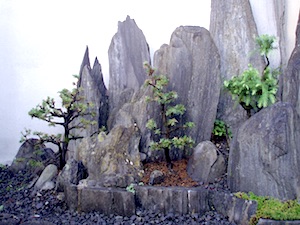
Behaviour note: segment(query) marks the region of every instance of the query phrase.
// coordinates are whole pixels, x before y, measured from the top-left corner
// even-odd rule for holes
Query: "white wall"
[[[264,34],[274,35],[281,44],[282,48],[280,50],[279,48],[273,51],[270,56],[271,65],[275,68],[280,66],[281,61],[284,67],[286,66],[289,58],[295,46],[295,35],[298,18],[300,7],[300,1],[290,0],[249,0],[250,2],[253,14],[257,27],[259,35]]]
[[[152,55],[163,43],[168,43],[172,32],[180,25],[194,25],[209,28],[210,6],[210,0],[163,1],[153,0],[149,2],[138,0],[112,0],[108,1],[90,0],[79,1],[69,0],[51,0],[46,1],[34,0],[0,0],[0,88],[1,92],[0,99],[0,163],[5,163],[12,160],[20,145],[19,140],[21,136],[20,133],[25,127],[45,131],[49,129],[46,124],[28,116],[28,111],[48,96],[58,96],[56,92],[64,88],[71,88],[72,74],[78,74],[86,46],[89,45],[91,65],[97,55],[102,67],[106,84],[108,81],[108,59],[107,52],[111,39],[117,30],[118,21],[123,21],[129,15],[143,31],[150,46]]]

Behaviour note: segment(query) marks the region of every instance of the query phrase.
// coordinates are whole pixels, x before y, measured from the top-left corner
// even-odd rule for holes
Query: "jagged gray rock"
[[[258,34],[252,13],[250,4],[248,0],[230,0],[226,1],[216,0],[212,0],[211,3],[210,31],[214,41],[219,51],[221,62],[221,74],[222,80],[228,80],[233,76],[242,74],[248,67],[249,62],[251,64],[260,71],[262,71],[264,67],[264,62],[258,51],[254,51],[257,47],[255,43],[255,39],[258,35]],[[222,89],[219,102],[217,117],[228,123],[234,134],[240,123],[241,123],[247,119],[245,110],[239,105],[235,106],[231,96],[226,90]]]
[[[147,102],[147,96],[151,96],[151,91],[150,87],[143,87],[142,85],[141,89],[134,94],[131,100],[123,105],[120,110],[117,111],[114,116],[110,116],[108,122],[108,128],[120,125],[128,127],[135,123],[139,129],[141,133],[140,150],[142,154],[146,157],[145,161],[149,161],[162,160],[164,159],[164,155],[163,151],[154,151],[149,148],[149,146],[151,139],[151,134],[150,130],[146,126],[147,122],[150,118],[154,118],[158,122],[157,117],[159,117],[159,106],[151,102]],[[172,151],[172,158],[176,158]]]
[[[286,72],[284,76],[283,77],[284,80],[283,85],[283,101],[288,102],[290,102],[295,108],[299,116],[300,116],[300,12],[299,14],[298,23],[296,33],[296,45],[289,60]]]
[[[240,126],[237,133],[233,138],[231,143],[228,167],[228,184],[232,192],[241,191],[247,192],[251,191],[258,195],[269,196],[276,197],[283,200],[299,198],[300,195],[299,190],[300,184],[299,179],[300,156],[299,158],[300,145],[299,119],[296,112],[290,103],[283,103],[279,102],[267,108],[263,109],[254,115]]]
[[[222,154],[218,152],[217,148],[212,142],[208,141],[204,141],[199,143],[194,150],[192,155],[189,159],[187,167],[187,171],[190,177],[194,180],[198,182],[202,182],[207,183],[214,182],[216,178],[218,178],[225,174],[226,168],[225,160]]]
[[[150,62],[150,57],[149,48],[144,35],[142,31],[139,29],[134,20],[127,16],[126,21],[118,23],[118,31],[113,37],[108,51],[109,59],[109,103],[110,113],[113,113],[113,108],[117,110],[132,97],[133,93],[139,89],[146,79],[146,73],[143,67],[143,62],[146,61]]]
[[[62,170],[58,175],[56,185],[56,190],[59,191],[64,191],[64,187],[71,184],[75,184],[75,185],[79,184],[79,181],[84,179],[88,177],[87,169],[86,169],[81,161],[78,161],[74,159],[71,159],[67,161],[66,164]]]
[[[92,69],[90,65],[89,54],[89,50],[87,46],[84,56],[80,70],[79,82],[78,83],[81,89],[80,93],[84,98],[84,103],[92,103],[94,106],[87,110],[95,113],[94,117],[93,115],[85,116],[85,119],[96,121],[97,123],[94,125],[89,126],[85,129],[77,129],[72,131],[72,135],[80,136],[84,137],[89,136],[99,131],[102,126],[107,127],[108,111],[109,113],[107,90],[104,83],[102,71],[101,66],[96,57],[94,64]],[[74,141],[70,143],[69,148],[73,153],[80,141]],[[77,118],[75,123],[80,119],[82,118]],[[75,156],[71,156],[68,158],[72,158]]]
[[[140,138],[141,138],[139,130],[135,124],[130,125],[132,126],[126,127],[120,125],[116,126],[104,137],[99,137],[100,135],[84,138],[91,140],[83,141],[78,147],[78,151],[89,151],[86,162],[86,166],[89,175],[86,181],[87,185],[95,185],[105,187],[125,187],[133,183],[138,183],[141,177],[141,165],[139,149]]]
[[[192,136],[197,143],[204,140],[210,140],[211,135],[216,115],[221,84],[220,75],[220,60],[218,51],[209,33],[204,27],[180,26],[173,32],[169,45],[163,45],[154,55],[154,66],[157,70],[156,73],[163,74],[170,78],[170,90],[175,90],[178,94],[178,103],[184,104],[187,110],[185,115],[183,121],[191,121],[195,123],[195,128],[183,132]]]
[[[38,139],[32,139],[34,138],[26,140],[19,149],[17,154],[10,167],[10,171],[11,170],[16,173],[20,171],[25,170],[29,172],[31,172],[32,176],[39,175],[40,175],[43,170],[46,166],[50,164],[54,164],[58,165],[59,164],[55,154],[52,149],[48,148],[43,144],[40,143]]]

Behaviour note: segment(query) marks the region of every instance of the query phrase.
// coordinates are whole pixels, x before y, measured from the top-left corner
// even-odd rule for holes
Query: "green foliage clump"
[[[35,159],[31,159],[28,161],[28,165],[33,168],[37,168],[42,167],[44,166],[42,162],[41,161],[33,160]]]
[[[248,117],[252,116],[251,115],[251,111],[253,108],[255,112],[259,111],[261,108],[266,107],[276,102],[276,95],[278,88],[278,82],[277,77],[279,73],[278,69],[272,70],[269,66],[269,62],[268,55],[270,51],[274,49],[273,44],[275,40],[275,36],[263,35],[255,39],[259,47],[260,54],[266,58],[267,64],[263,71],[261,77],[259,71],[250,64],[249,63],[248,69],[243,72],[241,76],[234,76],[229,80],[224,82],[224,87],[230,92],[232,96],[247,112]]]
[[[140,182],[137,184],[132,183],[126,187],[126,191],[130,192],[134,194],[135,194],[135,186],[139,185],[140,186],[144,185],[144,183],[142,182]]]
[[[186,147],[191,147],[194,145],[194,141],[191,137],[186,135],[182,136],[175,136],[174,132],[181,129],[193,128],[194,124],[193,122],[187,122],[181,126],[178,125],[180,119],[186,110],[185,106],[182,104],[174,104],[174,101],[179,97],[175,91],[167,91],[166,88],[169,82],[168,78],[164,75],[154,75],[154,69],[145,61],[144,65],[147,71],[149,78],[145,81],[145,85],[151,87],[153,92],[153,96],[151,97],[148,96],[148,101],[152,101],[156,102],[160,106],[160,110],[161,120],[162,127],[159,126],[153,118],[147,121],[146,127],[151,130],[159,137],[159,141],[152,141],[149,147],[153,150],[164,150],[166,160],[169,168],[172,168],[172,165],[170,157],[169,152],[173,147],[183,149]]]
[[[299,220],[300,218],[300,205],[297,200],[280,201],[280,200],[272,197],[264,196],[258,196],[251,192],[247,193],[241,192],[237,192],[239,193],[235,193],[235,196],[246,200],[252,200],[256,201],[258,205],[256,214],[250,219],[250,225],[254,225],[257,224],[259,219],[262,218],[276,220]]]
[[[230,129],[225,123],[224,121],[217,119],[216,119],[214,123],[213,135],[221,137],[227,137],[225,138],[230,137],[230,138],[232,137],[232,133]]]
[[[42,132],[36,131],[32,133],[34,135],[38,136],[40,143],[52,143],[58,146],[60,159],[60,166],[61,168],[65,165],[66,161],[66,155],[68,148],[69,143],[71,140],[75,140],[83,138],[82,136],[71,135],[71,131],[77,129],[86,129],[89,125],[93,125],[97,123],[96,121],[90,120],[85,119],[84,116],[94,116],[95,112],[93,109],[93,103],[84,103],[84,97],[79,93],[83,90],[77,86],[79,81],[78,76],[73,76],[77,79],[77,83],[73,83],[75,87],[71,90],[65,89],[59,92],[61,100],[62,106],[58,108],[54,99],[54,98],[47,97],[47,99],[42,101],[42,103],[37,105],[36,107],[30,110],[28,114],[33,118],[36,118],[47,122],[49,126],[55,127],[57,125],[64,127],[64,134],[49,134]],[[30,129],[25,129],[25,133],[21,132],[22,136],[20,143],[26,141],[31,134],[31,131]]]

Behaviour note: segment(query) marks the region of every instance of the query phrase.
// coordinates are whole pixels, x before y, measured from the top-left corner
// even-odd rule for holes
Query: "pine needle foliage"
[[[145,82],[145,86],[150,86],[153,92],[153,96],[151,97],[148,96],[148,101],[153,101],[157,103],[160,107],[160,112],[162,124],[161,128],[154,119],[149,119],[146,125],[147,128],[153,131],[154,135],[158,136],[160,140],[151,142],[150,147],[153,150],[164,150],[164,152],[168,167],[170,169],[172,168],[172,164],[170,156],[170,149],[175,148],[183,149],[186,147],[193,147],[194,143],[195,143],[192,137],[186,135],[180,136],[175,136],[175,131],[179,130],[192,128],[195,124],[192,122],[187,122],[181,126],[179,126],[179,120],[186,111],[185,105],[181,104],[174,104],[174,101],[179,97],[175,91],[167,91],[166,88],[169,82],[168,78],[164,75],[154,75],[154,69],[145,61],[144,66],[146,69],[149,78]]]
[[[276,102],[276,95],[278,88],[278,82],[277,78],[279,74],[279,70],[277,69],[272,70],[269,66],[269,60],[268,56],[271,51],[276,48],[273,45],[275,41],[275,37],[267,35],[262,35],[255,39],[259,47],[259,51],[261,55],[265,57],[267,64],[264,69],[262,75],[260,75],[259,71],[250,64],[248,65],[248,69],[243,72],[240,76],[234,76],[229,80],[224,82],[224,86],[231,94],[233,99],[237,101],[247,112],[248,117],[252,116],[251,115],[251,110],[254,110],[256,112],[263,108],[273,104]]]
[[[88,126],[96,124],[96,121],[84,119],[85,116],[95,116],[95,112],[92,107],[94,107],[92,103],[85,103],[84,98],[80,93],[82,89],[78,87],[78,83],[79,77],[74,75],[77,81],[72,84],[75,86],[72,90],[64,89],[58,93],[61,100],[62,106],[58,107],[54,99],[49,97],[48,97],[35,107],[30,110],[28,114],[33,118],[36,118],[44,121],[48,123],[48,125],[54,127],[58,125],[64,127],[64,134],[50,134],[42,132],[36,131],[33,132],[29,129],[25,129],[25,132],[21,132],[22,136],[20,142],[26,141],[32,134],[38,137],[41,143],[52,143],[58,146],[59,151],[58,152],[60,160],[60,166],[62,169],[66,162],[66,154],[68,150],[69,141],[83,138],[82,136],[78,136],[71,134],[71,131],[78,129],[86,129]]]

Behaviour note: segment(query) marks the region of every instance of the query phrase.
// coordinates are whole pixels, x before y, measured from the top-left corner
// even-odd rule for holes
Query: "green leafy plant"
[[[141,186],[145,184],[142,182],[137,183],[139,184],[134,184],[132,183],[128,186],[126,188],[127,191],[132,193],[135,194],[135,188],[137,185]]]
[[[33,160],[35,159],[31,159],[28,161],[28,165],[33,168],[42,167],[44,166],[42,162],[41,161]]]
[[[233,194],[237,197],[247,200],[253,200],[257,202],[258,206],[257,205],[257,210],[255,215],[251,217],[250,221],[250,225],[254,225],[257,224],[259,219],[262,218],[276,220],[299,220],[300,218],[300,205],[297,200],[280,201],[280,200],[272,197],[264,196],[258,196],[251,192],[247,193],[241,192],[240,192]]]
[[[96,124],[96,121],[88,120],[83,117],[86,116],[93,116],[96,114],[93,110],[93,103],[84,103],[84,97],[80,93],[82,89],[78,87],[78,81],[79,76],[74,76],[77,80],[77,82],[73,83],[75,87],[71,90],[65,89],[59,92],[62,104],[62,106],[58,108],[54,99],[49,97],[40,104],[34,108],[29,111],[29,115],[33,118],[36,118],[47,122],[49,126],[53,126],[53,127],[57,125],[62,126],[64,130],[64,134],[49,134],[42,132],[33,132],[33,135],[37,135],[41,143],[52,143],[58,146],[59,151],[58,152],[60,159],[60,166],[62,169],[66,162],[66,155],[68,148],[69,143],[71,140],[75,140],[83,138],[83,136],[78,136],[71,134],[71,131],[77,129],[85,129],[91,125]],[[31,129],[25,129],[25,133],[21,132],[22,136],[20,143],[26,141],[31,134]]]
[[[154,75],[154,70],[146,61],[143,66],[146,68],[147,72],[149,78],[145,81],[145,85],[151,87],[153,92],[153,96],[151,97],[148,96],[148,101],[153,101],[157,103],[160,107],[161,123],[158,124],[153,118],[149,120],[146,125],[147,128],[153,131],[154,135],[158,136],[160,140],[151,142],[150,147],[153,150],[164,150],[166,161],[169,169],[173,167],[170,156],[170,151],[173,147],[176,148],[183,149],[186,147],[191,147],[194,145],[194,141],[191,137],[186,135],[180,136],[174,135],[176,130],[191,128],[195,125],[191,122],[187,122],[181,126],[178,126],[178,121],[186,111],[185,105],[181,104],[174,104],[174,102],[178,96],[175,91],[167,91],[166,88],[169,82],[168,78],[164,75]]]
[[[230,138],[232,137],[232,133],[230,129],[225,123],[224,121],[216,119],[214,123],[213,135],[221,137],[230,137]]]
[[[276,101],[276,95],[278,88],[278,82],[277,78],[279,74],[279,70],[277,69],[272,70],[269,66],[270,65],[268,55],[275,48],[273,45],[275,41],[275,37],[267,35],[262,35],[255,39],[259,47],[259,51],[261,55],[265,58],[267,63],[263,71],[263,75],[260,75],[259,71],[250,64],[249,63],[248,69],[243,72],[241,76],[234,76],[229,80],[224,82],[224,87],[230,92],[232,96],[247,112],[248,117],[251,117],[251,110],[254,110],[256,112],[263,108],[275,103]]]

